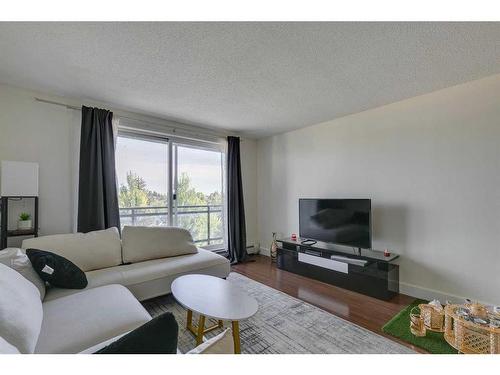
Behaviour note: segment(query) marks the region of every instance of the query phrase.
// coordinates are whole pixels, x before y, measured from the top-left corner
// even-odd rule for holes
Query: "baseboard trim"
[[[400,281],[400,293],[408,295],[417,298],[428,300],[438,299],[443,305],[447,300],[453,303],[463,303],[466,298],[470,298],[474,300],[474,298],[455,295],[444,292],[406,283]],[[477,301],[486,305],[493,305],[492,303],[485,301]]]
[[[260,247],[260,250],[259,254],[262,255],[270,257],[270,249],[262,247]]]

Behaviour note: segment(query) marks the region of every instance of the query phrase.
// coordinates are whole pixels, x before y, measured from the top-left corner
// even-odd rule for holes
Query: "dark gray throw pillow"
[[[116,341],[101,349],[94,354],[177,354],[178,325],[172,313],[168,312],[153,319],[125,335]]]
[[[88,283],[85,273],[77,266],[66,258],[50,252],[36,249],[27,249],[26,253],[34,269],[39,275],[41,279],[47,282],[51,285],[57,287],[69,289],[82,289],[86,287]]]

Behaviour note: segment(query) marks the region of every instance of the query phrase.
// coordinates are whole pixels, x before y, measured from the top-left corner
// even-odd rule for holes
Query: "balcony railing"
[[[223,228],[222,219],[223,205],[184,205],[182,206],[177,206],[174,215],[174,225],[188,229],[193,236],[194,242],[201,246],[208,246],[223,243]],[[167,226],[169,213],[168,206],[150,206],[146,207],[124,207],[119,209],[122,228],[124,225],[159,226]]]

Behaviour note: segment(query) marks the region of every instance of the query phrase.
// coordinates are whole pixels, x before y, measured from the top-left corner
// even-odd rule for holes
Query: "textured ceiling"
[[[206,127],[223,129],[249,136],[261,137],[321,122],[500,72],[500,23],[0,23],[0,82],[70,97],[104,102],[113,106]]]

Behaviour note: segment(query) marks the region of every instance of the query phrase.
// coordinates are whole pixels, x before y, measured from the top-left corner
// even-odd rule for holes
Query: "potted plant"
[[[18,229],[21,230],[27,230],[32,229],[32,223],[31,216],[29,213],[23,212],[19,215],[18,225]]]

